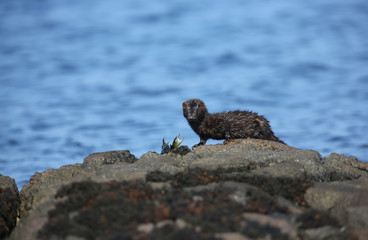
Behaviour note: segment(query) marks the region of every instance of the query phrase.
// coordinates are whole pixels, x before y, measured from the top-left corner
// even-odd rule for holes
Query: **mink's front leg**
[[[231,139],[230,131],[226,131],[225,135],[225,139],[223,143],[224,145],[228,143]]]
[[[193,149],[201,145],[205,145],[207,141],[207,139],[203,139],[201,138],[199,143],[194,145],[192,148]]]

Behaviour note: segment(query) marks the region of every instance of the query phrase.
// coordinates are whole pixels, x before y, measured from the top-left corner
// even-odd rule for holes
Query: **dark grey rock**
[[[326,156],[324,160],[324,164],[325,166],[330,168],[333,172],[341,174],[339,175],[351,176],[351,179],[355,179],[361,176],[364,171],[367,172],[368,170],[368,162],[360,162],[356,157],[352,156],[346,156],[342,154],[333,153],[328,156]],[[345,179],[338,179],[339,176],[336,176],[337,180],[347,180]]]
[[[306,230],[301,233],[302,237],[303,240],[344,240],[349,239],[349,235],[346,233],[344,229],[335,227],[327,226],[324,227],[311,229]]]
[[[242,140],[234,140],[225,145],[220,144],[214,145],[207,145],[198,147],[190,153],[185,156],[184,160],[190,168],[194,168],[198,167],[210,169],[214,169],[219,167],[226,168],[242,166],[249,166],[258,168],[262,168],[283,163],[296,163],[300,166],[308,166],[308,171],[318,172],[322,172],[323,167],[322,162],[322,157],[318,152],[310,150],[301,150],[282,144],[274,142],[255,139],[244,139]]]
[[[19,193],[17,186],[14,179],[10,177],[6,176],[4,176],[0,174],[0,188],[4,189],[9,188],[12,192]]]
[[[54,194],[56,190],[54,184],[59,185],[74,181],[95,175],[93,172],[88,172],[83,169],[81,164],[75,164],[73,165],[69,165],[63,166],[58,169],[49,169],[41,173],[36,172],[31,178],[29,182],[25,184],[20,193],[21,199],[20,214],[20,218],[28,217],[28,211],[34,208],[34,204],[38,204],[43,197]]]
[[[102,165],[114,164],[119,163],[133,163],[138,160],[136,157],[127,150],[123,150],[119,151],[113,151],[98,153],[93,153],[88,156],[85,158],[83,163],[83,167],[87,168],[92,167],[98,167]]]
[[[358,179],[350,181],[342,182],[329,182],[317,183],[312,187],[307,190],[305,197],[309,205],[317,209],[325,210],[330,211],[334,208],[340,205],[344,205],[345,207],[354,206],[359,206],[368,205],[368,183],[366,179]]]
[[[18,213],[20,202],[19,192],[14,179],[7,176],[0,175],[0,240],[8,236],[16,225]]]
[[[284,239],[298,239],[298,235],[297,228],[295,223],[291,217],[285,214],[278,214],[268,215],[256,213],[245,213],[244,212],[243,217],[246,221],[250,221],[256,223],[264,228],[271,227],[275,229],[279,229],[281,234],[284,236]]]
[[[340,182],[329,182],[317,183],[306,191],[305,198],[306,202],[312,207],[316,209],[327,211],[336,218],[349,229],[353,231],[358,229],[367,228],[368,217],[367,213],[368,201],[368,180],[365,176],[355,180]]]
[[[12,234],[10,239],[36,239],[36,234],[48,221],[48,212],[55,208],[57,201],[55,197],[56,192],[63,186],[87,180],[96,183],[104,183],[112,181],[146,181],[146,175],[153,172],[157,173],[155,177],[150,178],[167,182],[160,184],[171,191],[193,180],[189,185],[197,189],[212,188],[208,183],[215,182],[225,190],[229,189],[229,183],[223,184],[224,179],[228,178],[242,183],[231,183],[234,192],[229,199],[237,204],[249,200],[249,194],[256,193],[260,200],[275,204],[280,207],[287,208],[289,212],[300,216],[305,210],[297,205],[310,206],[316,209],[326,211],[338,219],[349,232],[363,232],[366,227],[368,199],[367,192],[368,178],[366,165],[355,158],[337,154],[332,154],[322,161],[322,156],[317,151],[297,149],[283,144],[270,141],[253,139],[232,140],[227,144],[223,144],[199,146],[192,151],[182,151],[186,154],[174,153],[160,155],[154,152],[145,153],[139,160],[128,151],[115,151],[91,154],[85,158],[83,164],[66,165],[58,169],[50,169],[40,173],[36,173],[20,192],[22,202],[20,211],[21,221]],[[274,236],[294,238],[298,234],[309,237],[317,233],[328,236],[343,236],[334,229],[297,229],[293,218],[288,218],[283,228],[275,224],[271,226]],[[271,216],[267,213],[257,213],[268,215],[264,218],[260,217],[254,224],[250,220],[246,228],[256,227],[255,234],[261,234],[268,229],[266,222],[275,223],[278,217]],[[284,235],[287,228],[292,228],[292,233]],[[222,171],[221,175],[216,175],[218,170]],[[258,212],[261,205],[255,207]],[[258,192],[268,192],[263,195]],[[306,195],[303,192],[308,188]],[[172,188],[167,188],[168,183]]]
[[[182,156],[183,156],[189,153],[190,152],[191,152],[190,148],[187,146],[180,146],[180,147],[173,150],[172,153],[174,154],[178,154]]]
[[[368,204],[361,206],[354,206],[346,208],[346,221],[349,226],[352,226],[352,228],[361,229],[366,229],[368,230]]]

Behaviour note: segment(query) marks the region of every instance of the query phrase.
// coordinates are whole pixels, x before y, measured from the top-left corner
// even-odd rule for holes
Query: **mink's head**
[[[182,103],[183,108],[183,112],[184,116],[189,122],[194,121],[202,121],[205,116],[207,113],[207,109],[204,103],[204,102],[199,99],[191,99]]]

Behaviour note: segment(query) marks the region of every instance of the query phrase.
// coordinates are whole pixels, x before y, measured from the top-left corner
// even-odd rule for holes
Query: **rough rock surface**
[[[14,179],[0,174],[0,240],[8,236],[16,225],[17,217],[20,201],[19,192]]]
[[[367,232],[368,212],[367,193],[368,169],[366,165],[355,158],[333,153],[324,159],[318,152],[311,150],[302,150],[274,142],[262,140],[246,139],[232,141],[225,145],[220,144],[201,146],[186,154],[171,153],[162,155],[152,152],[145,154],[138,159],[127,151],[117,151],[92,154],[86,157],[83,163],[65,166],[58,169],[51,169],[34,175],[21,191],[21,205],[20,214],[21,220],[11,235],[9,239],[364,239]]]

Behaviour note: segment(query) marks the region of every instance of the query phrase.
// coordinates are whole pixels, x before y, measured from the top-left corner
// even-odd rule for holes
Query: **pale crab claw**
[[[180,133],[174,138],[173,143],[171,146],[170,151],[174,150],[175,149],[183,142],[184,138],[184,137],[181,139],[179,139],[180,135]]]

